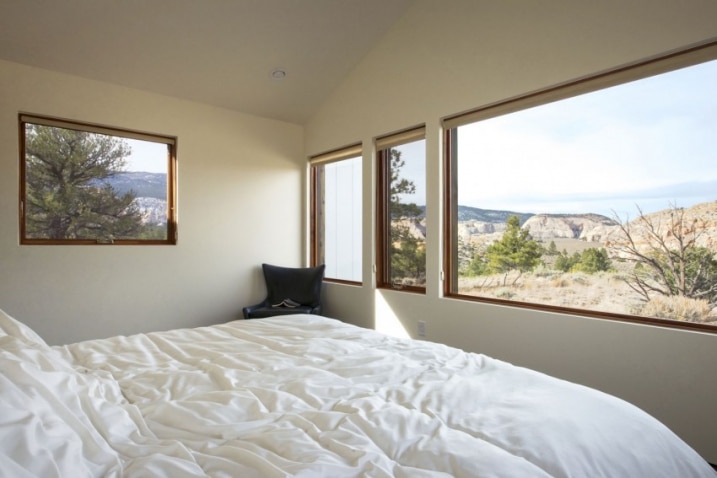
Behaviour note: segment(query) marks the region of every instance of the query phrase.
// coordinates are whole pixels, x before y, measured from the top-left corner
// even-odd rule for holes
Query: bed
[[[430,342],[399,339],[321,316],[297,315],[254,320],[240,320],[214,326],[123,336],[50,347],[26,325],[0,312],[0,475],[10,477],[156,476],[181,477],[433,477],[444,476],[511,477],[717,477],[716,473],[698,454],[661,423],[634,406],[612,396],[498,360]]]

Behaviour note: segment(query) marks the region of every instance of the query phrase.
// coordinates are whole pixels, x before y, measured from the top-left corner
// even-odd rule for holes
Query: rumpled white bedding
[[[51,348],[8,316],[0,316],[0,475],[10,477],[156,476],[271,477],[296,476],[343,477],[356,476],[389,477],[467,476],[486,477],[716,477],[709,465],[667,428],[637,408],[615,397],[483,356],[432,343],[397,339],[321,317],[297,315],[91,341]]]

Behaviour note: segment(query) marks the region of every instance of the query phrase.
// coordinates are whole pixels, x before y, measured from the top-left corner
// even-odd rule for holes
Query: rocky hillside
[[[161,199],[166,201],[167,189],[167,175],[163,173],[135,172],[121,172],[103,180],[103,182],[110,184],[120,195],[132,191],[137,198],[142,197]]]
[[[587,213],[585,214],[525,214],[518,216],[525,219],[521,227],[528,229],[532,238],[546,243],[552,240],[573,240],[588,243],[613,249],[622,242],[625,238],[618,224],[614,219],[599,214]],[[717,200],[678,210],[668,209],[644,215],[643,219],[636,217],[629,222],[628,227],[638,248],[644,250],[650,247],[648,237],[654,233],[667,243],[674,241],[675,231],[670,225],[677,219],[677,215],[682,214],[683,235],[690,238],[693,233],[697,236],[696,245],[717,251]],[[501,238],[505,228],[505,218],[516,213],[493,211],[491,215],[474,216],[458,222],[458,234],[464,242],[484,246]],[[648,230],[651,224],[652,231]]]
[[[542,214],[520,213],[509,211],[502,211],[484,210],[459,206],[458,234],[463,242],[484,246],[501,238],[506,229],[506,221],[509,216],[518,216],[522,227],[529,230],[532,237],[540,242],[547,242],[557,239],[572,239],[590,242],[599,242],[616,227],[616,222],[608,217],[593,213],[579,214]],[[465,214],[460,214],[462,208]]]
[[[529,230],[531,236],[538,241],[548,241],[553,239],[564,238],[580,239],[591,242],[600,242],[617,224],[614,220],[602,215],[589,213],[572,215],[566,214],[537,214],[529,218],[522,227]]]
[[[638,249],[644,251],[649,249],[650,244],[649,237],[657,237],[671,248],[677,249],[677,237],[681,236],[690,240],[695,238],[695,245],[717,251],[717,201],[696,204],[690,208],[676,209],[667,209],[653,213],[645,214],[643,219],[636,218],[629,222],[629,229]],[[600,239],[604,246],[615,249],[624,239],[624,234],[616,227],[605,230]]]
[[[167,222],[167,175],[162,173],[136,172],[122,172],[105,179],[100,183],[105,183],[111,185],[118,194],[125,194],[131,191],[135,196],[135,203],[138,207],[142,215],[142,222],[146,224],[162,224]]]

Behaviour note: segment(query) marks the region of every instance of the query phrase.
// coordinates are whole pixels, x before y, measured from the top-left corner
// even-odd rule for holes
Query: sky
[[[132,152],[129,158],[128,157],[126,171],[137,171],[159,173],[167,173],[167,144],[124,138],[124,140],[130,145]]]
[[[411,202],[420,205],[426,205],[426,173],[425,175],[426,163],[425,159],[426,149],[425,140],[421,140],[397,146],[392,149],[400,150],[401,158],[405,163],[398,175],[401,178],[410,179],[413,183],[415,187],[415,193],[410,195],[400,195],[402,202]]]
[[[672,207],[688,207],[698,203],[717,200],[717,60],[707,63],[460,127],[458,131],[459,204],[483,208],[538,213],[599,213],[608,216],[637,217],[639,207],[645,213]]]
[[[637,207],[647,213],[675,206],[688,207],[698,203],[717,200],[717,60],[460,127],[458,131],[458,204],[476,207],[534,213],[599,213],[609,217],[634,218],[639,214]],[[404,200],[424,205],[426,194],[425,167],[425,140],[398,146],[406,163],[400,175],[412,180],[416,187],[416,195],[405,196]],[[166,145],[138,140],[127,140],[133,148],[127,170],[166,173]]]

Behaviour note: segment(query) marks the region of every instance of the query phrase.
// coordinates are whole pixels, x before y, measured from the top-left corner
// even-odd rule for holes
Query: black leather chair
[[[267,290],[267,298],[260,303],[243,308],[244,319],[262,318],[280,315],[297,314],[321,314],[321,294],[325,265],[306,268],[291,268],[262,264],[263,272]],[[292,307],[285,305],[286,301],[297,305]]]

